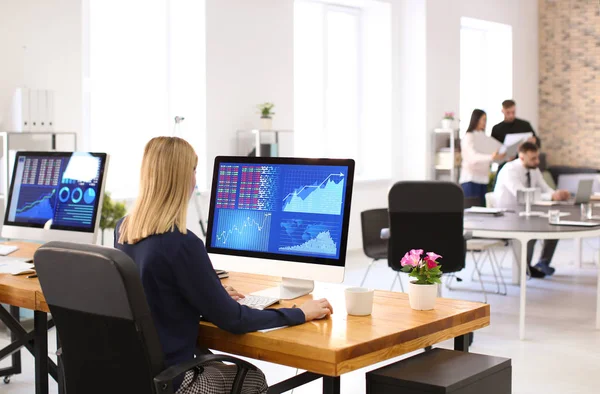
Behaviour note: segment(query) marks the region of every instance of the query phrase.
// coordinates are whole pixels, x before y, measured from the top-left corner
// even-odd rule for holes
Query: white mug
[[[346,310],[349,315],[362,316],[366,316],[372,313],[374,290],[365,288],[354,287],[345,289]]]

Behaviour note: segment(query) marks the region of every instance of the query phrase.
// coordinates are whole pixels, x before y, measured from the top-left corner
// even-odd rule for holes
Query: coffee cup
[[[365,288],[356,287],[346,288],[345,290],[346,310],[349,315],[360,316],[366,316],[371,314],[373,305],[374,290]]]

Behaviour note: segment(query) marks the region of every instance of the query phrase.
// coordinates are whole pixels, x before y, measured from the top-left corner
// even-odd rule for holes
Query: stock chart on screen
[[[90,229],[93,225],[94,215],[99,185],[99,179],[102,166],[101,158],[90,154],[78,153],[60,155],[44,156],[43,154],[19,155],[16,164],[7,218],[10,223],[37,225],[44,225],[50,222],[54,226]]]
[[[219,163],[214,220],[211,237],[211,245],[218,248],[326,258],[339,258],[348,170],[345,166],[277,164]]]

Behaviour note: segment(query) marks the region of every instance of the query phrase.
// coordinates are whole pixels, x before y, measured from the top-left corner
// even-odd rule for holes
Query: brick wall
[[[540,102],[539,115],[539,132],[543,142],[543,150],[547,153],[549,165],[593,166],[600,168],[600,4],[598,0],[539,0],[539,69],[540,73],[539,98]]]

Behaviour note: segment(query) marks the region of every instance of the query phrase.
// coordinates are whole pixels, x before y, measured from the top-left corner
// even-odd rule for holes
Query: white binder
[[[38,127],[38,131],[47,131],[47,90],[38,90],[38,122],[39,120]]]
[[[54,105],[54,100],[55,94],[54,90],[47,90],[46,93],[46,106],[47,110],[46,129],[48,131],[54,131],[54,119],[55,121],[54,114],[55,116],[54,111],[55,110]]]
[[[18,103],[18,108],[15,109],[15,114],[19,121],[19,128],[15,131],[30,131],[31,127],[30,104],[30,93],[29,89],[25,88],[20,88],[16,90],[19,97],[20,103]]]
[[[40,130],[40,124],[38,104],[38,90],[33,90],[33,89],[29,91],[30,118],[30,126],[29,131],[35,132]]]

